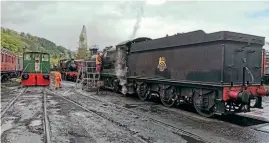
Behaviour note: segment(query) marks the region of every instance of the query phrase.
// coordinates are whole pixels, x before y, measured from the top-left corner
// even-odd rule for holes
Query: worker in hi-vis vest
[[[61,80],[62,82],[61,73],[57,71],[56,71],[54,75],[55,77],[55,89],[57,89],[61,87]]]
[[[102,60],[102,56],[101,58],[102,54],[102,53],[99,52],[97,56],[96,57],[96,71],[99,75],[101,71]]]

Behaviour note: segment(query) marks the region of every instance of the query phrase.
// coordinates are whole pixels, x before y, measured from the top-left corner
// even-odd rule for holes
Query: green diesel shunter
[[[49,86],[50,84],[50,56],[48,53],[34,52],[26,52],[24,53],[23,54],[23,69],[21,79],[21,84],[24,86]]]

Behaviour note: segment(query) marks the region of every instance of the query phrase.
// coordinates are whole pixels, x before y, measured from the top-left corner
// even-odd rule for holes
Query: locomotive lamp
[[[23,73],[22,75],[22,79],[25,80],[27,80],[29,78],[29,74],[27,73]]]
[[[50,74],[47,73],[43,74],[43,78],[49,80],[49,75]]]

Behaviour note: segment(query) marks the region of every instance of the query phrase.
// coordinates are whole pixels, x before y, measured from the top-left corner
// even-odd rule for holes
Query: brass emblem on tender
[[[159,63],[157,68],[162,72],[163,71],[167,68],[166,63],[165,57],[159,57]]]

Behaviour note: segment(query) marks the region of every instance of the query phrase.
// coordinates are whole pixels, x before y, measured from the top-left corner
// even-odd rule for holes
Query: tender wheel
[[[207,99],[208,99],[210,95],[200,95],[197,93],[196,92],[193,96],[193,103],[195,110],[196,108],[197,113],[203,116],[208,118],[214,116],[214,115],[216,111],[216,107],[214,103],[211,107],[210,107],[207,101]]]
[[[177,96],[175,90],[175,88],[173,87],[166,89],[162,92],[160,92],[160,98],[163,105],[167,107],[172,107],[175,103]]]
[[[145,83],[138,83],[137,86],[136,90],[139,98],[144,101],[148,99],[149,96],[148,91],[149,89],[147,84]]]

